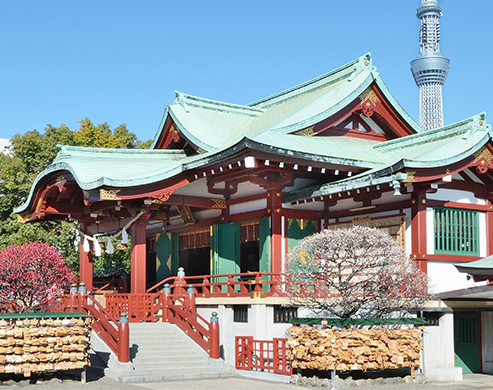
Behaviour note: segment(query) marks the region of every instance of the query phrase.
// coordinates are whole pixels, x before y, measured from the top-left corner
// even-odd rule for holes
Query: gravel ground
[[[78,380],[70,379],[66,377],[45,377],[42,381],[37,378],[27,379],[20,377],[8,381],[6,377],[2,379],[1,387],[7,386],[13,389],[27,388],[46,389],[53,389],[116,390],[141,390],[145,389],[162,390],[192,390],[217,389],[240,390],[289,390],[316,389],[316,387],[306,387],[274,382],[262,381],[255,379],[238,377],[234,378],[209,379],[151,383],[124,384],[103,376],[102,371],[92,368],[88,368],[87,383],[82,383]],[[374,385],[374,384],[356,387],[352,389],[371,390],[456,390],[479,389],[493,389],[493,376],[485,375],[466,375],[463,382],[432,383],[420,384]],[[319,387],[319,389],[328,389]]]

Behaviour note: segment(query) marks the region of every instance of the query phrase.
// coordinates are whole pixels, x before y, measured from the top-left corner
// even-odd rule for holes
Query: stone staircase
[[[238,376],[232,367],[225,366],[222,360],[210,359],[206,352],[201,348],[175,325],[163,323],[131,323],[130,328],[130,360],[134,369],[121,371],[117,377],[123,383],[140,382],[152,382],[187,379],[201,379]]]

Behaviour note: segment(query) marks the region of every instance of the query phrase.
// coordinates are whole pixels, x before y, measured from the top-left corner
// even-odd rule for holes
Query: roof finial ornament
[[[421,47],[419,56],[411,60],[411,69],[416,83],[420,90],[419,111],[419,125],[425,130],[430,130],[444,126],[443,115],[442,88],[450,67],[450,62],[448,58],[440,54],[439,48],[440,34],[440,25],[439,20],[442,15],[441,11],[441,7],[436,0],[422,0],[421,5],[417,8],[417,12],[416,16],[421,20],[420,33],[420,45]]]
[[[370,51],[359,58],[358,63],[354,66],[354,70],[353,72],[347,80],[347,81],[351,81],[364,70],[375,71],[376,71],[376,66],[375,68],[372,64],[372,59]]]
[[[176,97],[175,98],[175,102],[174,100],[173,104],[178,104],[182,106],[185,111],[185,112],[189,112],[189,110],[186,104],[186,100],[185,96],[182,92],[176,91],[174,91]]]

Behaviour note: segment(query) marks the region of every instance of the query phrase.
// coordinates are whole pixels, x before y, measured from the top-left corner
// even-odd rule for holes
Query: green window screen
[[[479,255],[479,213],[476,211],[457,209],[443,208],[434,208],[435,230],[435,254],[452,254],[459,255],[463,254],[472,255]]]

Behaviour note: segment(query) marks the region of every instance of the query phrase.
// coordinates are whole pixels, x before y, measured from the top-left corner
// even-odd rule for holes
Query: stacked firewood
[[[293,368],[320,370],[331,370],[344,371],[357,370],[392,369],[410,366],[413,374],[415,367],[421,366],[420,358],[422,331],[422,327],[391,329],[383,327],[375,327],[367,329],[349,328],[323,328],[309,326],[292,326],[289,330],[291,337],[288,341],[289,348],[288,357]]]
[[[34,373],[50,372],[64,370],[81,369],[89,365],[90,329],[91,318],[69,318],[65,319],[39,318],[40,319],[32,318],[28,319],[0,319],[0,373],[7,373],[22,374],[27,377]]]

